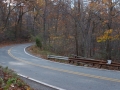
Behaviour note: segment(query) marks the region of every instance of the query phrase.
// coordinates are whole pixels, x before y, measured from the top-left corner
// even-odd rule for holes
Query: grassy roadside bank
[[[28,85],[21,79],[20,78],[13,70],[9,69],[7,68],[9,67],[3,68],[5,67],[0,66],[0,90],[35,90],[29,87],[31,86]]]
[[[27,51],[32,54],[38,57],[48,60],[62,63],[71,64],[69,63],[65,60],[52,59],[48,59],[47,56],[48,55],[57,55],[54,53],[49,51],[43,50],[38,47],[36,45],[32,46],[31,46],[27,48]],[[80,63],[79,65],[75,63],[71,65],[83,66],[88,67],[99,68],[99,66],[97,64],[93,66],[93,65],[85,63]],[[118,67],[114,67],[106,66],[105,65],[101,68],[104,69],[115,70],[119,70]],[[59,55],[58,54],[58,56],[59,56]]]
[[[47,55],[58,55],[59,57],[59,55],[53,52],[48,51],[43,49],[41,49],[35,45],[28,47],[26,50],[31,54],[44,59],[48,60],[48,57],[47,59]],[[50,59],[49,60],[52,61],[63,63],[68,63],[68,62],[64,60]]]
[[[28,47],[27,50],[28,52],[38,57],[40,57],[46,59],[47,59],[47,55],[51,55],[52,54],[57,55],[55,53],[45,50],[41,49],[35,45]]]

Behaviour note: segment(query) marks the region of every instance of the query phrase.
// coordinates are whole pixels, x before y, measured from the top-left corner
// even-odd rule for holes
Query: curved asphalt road
[[[3,66],[7,66],[12,69],[18,73],[22,74],[40,81],[44,82],[48,84],[62,88],[68,90],[120,90],[120,72],[118,71],[114,71],[99,69],[83,67],[70,65],[53,62],[32,56],[30,56],[27,52],[26,54],[24,48],[32,44],[19,44],[21,45],[11,46],[5,47],[0,49],[0,64]]]

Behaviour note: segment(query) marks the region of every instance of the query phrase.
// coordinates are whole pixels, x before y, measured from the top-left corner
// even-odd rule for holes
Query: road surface
[[[7,66],[17,72],[21,74],[32,78],[48,84],[61,88],[67,90],[120,90],[120,72],[118,71],[107,70],[101,69],[90,68],[86,67],[69,65],[67,64],[63,64],[46,60],[44,59],[35,57],[29,54],[25,51],[25,48],[32,44],[19,44],[19,45],[4,47],[0,49],[0,64],[3,66]]]

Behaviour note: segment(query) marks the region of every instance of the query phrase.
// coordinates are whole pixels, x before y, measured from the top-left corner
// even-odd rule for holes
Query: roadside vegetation
[[[57,55],[55,53],[51,52],[48,50],[43,49],[38,47],[37,45],[34,45],[27,48],[27,50],[32,54],[36,56],[41,57],[47,59],[47,55]]]
[[[30,86],[29,86],[21,80],[19,76],[12,70],[8,69],[8,67],[4,68],[1,66],[0,67],[0,90],[33,90],[35,89],[31,89]]]
[[[61,55],[57,53],[57,54],[54,52],[48,50],[42,49],[41,49],[36,45],[34,45],[29,47],[28,46],[27,51],[33,55],[34,55],[41,58],[48,60],[48,58],[47,59],[47,55]],[[51,61],[53,61],[63,63],[69,63],[67,61],[63,60],[53,59],[49,59]]]
[[[34,45],[29,47],[28,46],[27,50],[30,54],[34,55],[40,58],[44,58],[43,59],[52,61],[61,63],[70,64],[78,66],[83,66],[88,67],[99,68],[111,70],[120,70],[118,67],[119,67],[117,64],[119,64],[119,62],[115,62],[117,63],[116,65],[116,67],[114,63],[113,67],[111,64],[111,66],[107,65],[109,66],[105,65],[104,64],[101,68],[98,62],[98,64],[94,64],[94,65],[90,63],[81,62],[79,63],[69,63],[68,60],[53,58],[48,58],[49,56],[48,55],[62,56],[59,54],[58,54],[51,52],[48,50],[41,49],[36,45]],[[85,59],[82,60],[86,59],[87,60],[86,58],[83,57],[81,57]],[[72,55],[71,56],[72,58]]]

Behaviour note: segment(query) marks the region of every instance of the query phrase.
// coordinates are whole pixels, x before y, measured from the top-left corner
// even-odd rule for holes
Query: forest
[[[38,39],[42,42],[42,47],[45,49],[52,51],[61,55],[68,56],[72,54],[79,56],[106,60],[109,59],[116,60],[120,60],[120,0],[87,0],[87,3],[85,2],[86,0],[0,0],[0,43],[4,41],[15,41],[20,39],[21,40],[27,40],[34,37]]]

